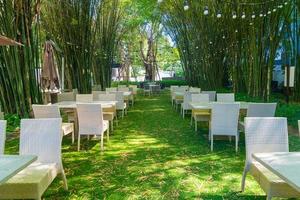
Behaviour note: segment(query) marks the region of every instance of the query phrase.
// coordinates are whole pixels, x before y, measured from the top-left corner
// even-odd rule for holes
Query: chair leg
[[[238,144],[239,138],[237,134],[235,138],[236,142],[236,147],[235,148],[237,153],[238,151]]]
[[[101,134],[101,139],[100,143],[101,151],[105,150],[104,149],[103,144],[103,137],[104,133]]]
[[[193,115],[191,115],[190,125],[193,126]]]
[[[266,200],[271,200],[273,195],[272,192],[272,188],[270,188],[267,195]]]
[[[245,168],[243,172],[241,186],[241,192],[244,192],[245,187],[245,183],[247,174],[248,171],[246,167]]]
[[[185,111],[186,110],[182,109],[183,111],[182,115],[183,113],[183,120],[185,117]]]
[[[62,170],[61,174],[63,181],[65,191],[66,190],[68,190],[68,186],[66,176],[64,170]]]
[[[197,120],[195,118],[195,132],[197,132],[197,131],[198,127],[197,129],[198,123],[197,125]]]
[[[211,133],[211,151],[213,151],[213,135]]]
[[[109,137],[110,131],[108,126],[107,131],[107,141],[109,141]]]
[[[113,125],[114,121],[113,120],[111,121],[110,122],[112,132],[114,130],[114,126],[113,128],[114,124]]]
[[[73,128],[72,135],[72,144],[74,144],[75,138],[75,133],[73,132],[75,132]]]
[[[80,134],[78,134],[78,141],[77,150],[80,151]]]

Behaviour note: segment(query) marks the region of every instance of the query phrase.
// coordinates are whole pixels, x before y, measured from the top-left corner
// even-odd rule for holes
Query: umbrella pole
[[[64,66],[65,68],[64,63],[64,55],[62,58],[62,66],[61,79],[61,87],[63,93],[64,90]]]

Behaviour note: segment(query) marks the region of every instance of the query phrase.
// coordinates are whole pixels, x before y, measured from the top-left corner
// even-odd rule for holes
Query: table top
[[[36,160],[37,160],[37,156],[25,155],[0,155],[0,184],[2,184],[4,183],[9,179],[25,168]]]
[[[77,103],[87,103],[85,102],[68,101],[61,101],[63,102],[59,102],[52,105],[54,105],[58,106],[60,108],[75,108],[77,107]],[[116,105],[117,101],[94,101],[89,104],[101,104],[102,108],[108,108],[113,106]]]
[[[299,192],[300,192],[300,152],[275,152],[273,153],[257,153],[252,155],[253,158],[260,163],[265,167],[285,181],[288,184]]]
[[[196,102],[198,103],[194,102],[190,102],[189,104],[192,108],[193,109],[210,109],[212,108],[212,104],[215,103],[223,103],[221,102]],[[248,106],[250,102],[232,102],[235,103],[239,103],[240,105],[240,109],[248,109]]]

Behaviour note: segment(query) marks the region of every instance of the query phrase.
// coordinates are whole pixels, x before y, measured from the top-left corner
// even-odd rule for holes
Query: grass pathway
[[[241,150],[237,155],[234,150],[234,143],[217,141],[215,147],[215,152],[211,154],[206,134],[207,130],[202,129],[196,134],[189,125],[189,118],[183,120],[181,116],[172,109],[167,92],[159,96],[149,97],[139,96],[134,107],[130,109],[127,116],[121,121],[111,137],[109,143],[105,142],[105,151],[102,156],[99,150],[99,140],[82,141],[82,150],[78,154],[75,144],[71,146],[70,139],[63,139],[63,160],[69,186],[69,191],[63,191],[61,179],[57,178],[44,195],[45,199],[266,199],[256,183],[249,175],[245,193],[240,194],[240,181],[244,164],[244,143],[240,143]],[[16,141],[9,141],[9,151],[14,152],[17,148]],[[295,139],[292,145],[295,146],[300,141]]]

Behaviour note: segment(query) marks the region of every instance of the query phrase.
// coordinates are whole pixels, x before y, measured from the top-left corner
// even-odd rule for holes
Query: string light
[[[217,17],[217,18],[221,18],[222,16],[221,12],[219,11],[218,10]]]
[[[184,5],[184,9],[186,12],[189,8],[189,5],[187,0],[185,0]]]
[[[251,17],[252,19],[256,19],[254,18],[256,17],[254,11]]]
[[[233,14],[232,18],[235,19],[237,18],[236,12],[233,12]]]
[[[244,11],[241,17],[243,19],[247,18],[246,17],[245,13]]]
[[[209,13],[208,7],[206,6],[205,5],[204,12],[203,11],[204,15],[208,15]]]

